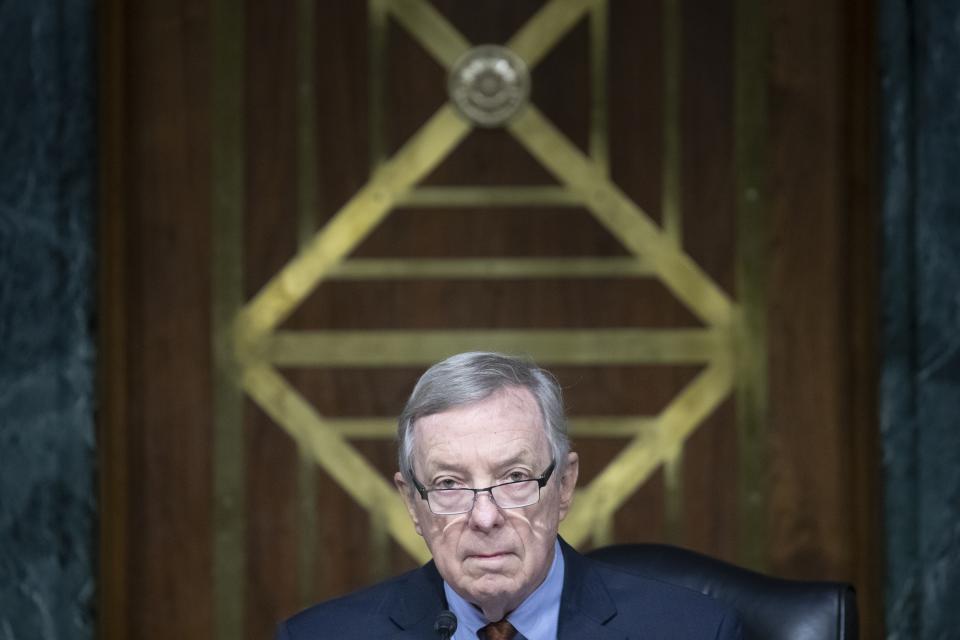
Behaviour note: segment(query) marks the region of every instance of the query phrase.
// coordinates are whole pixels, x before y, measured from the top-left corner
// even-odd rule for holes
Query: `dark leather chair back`
[[[592,558],[641,575],[702,592],[728,605],[739,613],[744,629],[744,640],[858,640],[858,621],[855,594],[852,586],[844,583],[785,580],[767,576],[691,551],[671,546],[654,544],[624,544],[597,549],[586,554]]]

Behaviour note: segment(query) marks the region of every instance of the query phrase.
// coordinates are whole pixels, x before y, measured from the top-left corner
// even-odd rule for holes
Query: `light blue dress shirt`
[[[506,617],[519,633],[516,640],[556,640],[557,636],[559,610],[564,578],[564,563],[559,542],[555,542],[553,562],[544,581],[512,612]],[[458,626],[452,640],[477,640],[477,631],[488,623],[480,609],[466,601],[444,581],[444,588],[449,608],[457,618]]]

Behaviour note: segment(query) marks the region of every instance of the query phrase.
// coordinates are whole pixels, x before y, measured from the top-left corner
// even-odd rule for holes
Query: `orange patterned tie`
[[[505,619],[498,622],[489,624],[478,631],[478,637],[481,640],[511,640],[517,635],[517,630]]]

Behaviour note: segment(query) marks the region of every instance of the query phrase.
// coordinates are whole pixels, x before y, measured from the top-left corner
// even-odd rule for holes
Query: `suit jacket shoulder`
[[[558,636],[562,640],[572,640],[576,638],[617,639],[641,638],[645,640],[739,640],[743,634],[735,612],[707,595],[679,586],[666,583],[584,557],[561,541],[566,566]]]
[[[378,638],[432,638],[432,628],[437,614],[446,607],[441,578],[431,562],[423,567],[356,592],[310,607],[281,624],[276,633],[277,640],[312,640],[326,638],[336,638],[344,640]]]

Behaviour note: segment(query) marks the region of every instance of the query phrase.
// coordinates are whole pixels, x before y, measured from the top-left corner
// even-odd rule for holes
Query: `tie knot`
[[[504,620],[489,624],[478,631],[478,638],[481,640],[511,640],[517,635],[517,631],[505,618]]]

